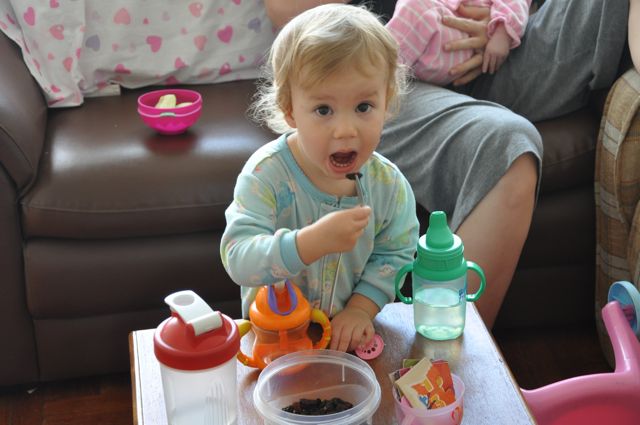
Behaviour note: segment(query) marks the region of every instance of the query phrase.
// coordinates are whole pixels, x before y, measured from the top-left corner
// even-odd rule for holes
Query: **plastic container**
[[[247,334],[249,330],[253,330],[255,337],[251,356],[239,351],[237,356],[239,361],[246,366],[262,369],[273,360],[291,352],[326,348],[331,338],[331,329],[330,322],[326,315],[319,309],[312,309],[305,297],[296,285],[287,280],[279,284],[262,286],[258,291],[249,311],[250,322],[245,320],[237,320],[241,338]],[[311,322],[319,323],[323,329],[323,334],[315,345],[308,335],[308,329]]]
[[[214,311],[193,291],[181,291],[165,297],[165,302],[171,307],[172,315],[158,326],[154,335],[154,353],[160,364],[162,383],[167,416],[169,425],[215,424],[228,425],[237,423],[237,397],[236,356],[240,343],[238,328],[234,321],[220,312]]]
[[[333,350],[306,350],[288,354],[277,359],[268,365],[261,373],[256,385],[253,396],[255,408],[264,419],[266,425],[307,425],[313,424],[334,425],[372,425],[372,417],[379,406],[381,397],[381,389],[374,372],[367,363],[353,355]],[[353,404],[351,409],[333,414],[314,416],[294,414],[281,410],[302,398],[313,399],[330,399],[337,397]]]
[[[183,133],[192,125],[196,123],[201,114],[202,108],[202,96],[197,92],[192,90],[182,89],[164,89],[146,93],[138,97],[138,113],[145,124],[162,134],[170,135]],[[177,103],[188,102],[192,102],[191,105],[173,108],[157,108],[155,107],[160,97],[167,94],[172,94],[176,95]]]
[[[194,111],[201,108],[202,104],[202,98],[199,92],[187,89],[162,89],[149,92],[139,96],[137,101],[139,110],[148,114],[155,114],[162,111],[167,112],[181,113],[183,114]],[[192,102],[192,104],[190,105],[177,108],[156,108],[155,106],[158,102],[161,96],[166,95],[167,94],[174,94],[177,100],[177,104],[184,102]]]
[[[414,408],[409,405],[401,404],[394,395],[395,413],[398,425],[459,425],[462,421],[464,409],[463,404],[465,388],[463,381],[456,375],[452,373],[452,377],[456,398],[455,402],[447,406],[435,409],[420,409]]]

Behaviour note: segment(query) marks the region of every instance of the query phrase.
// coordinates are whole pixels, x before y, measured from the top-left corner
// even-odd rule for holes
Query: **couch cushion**
[[[30,237],[95,238],[111,238],[175,234],[224,229],[224,211],[231,200],[236,177],[245,161],[255,149],[275,137],[270,132],[250,122],[244,114],[254,91],[254,83],[250,81],[237,82],[193,87],[203,94],[203,113],[199,121],[185,134],[171,137],[158,135],[142,123],[136,112],[137,95],[145,91],[129,91],[118,97],[88,99],[85,105],[77,109],[55,110],[50,111],[48,135],[37,182],[22,200],[24,232]],[[592,183],[598,119],[592,109],[586,108],[565,116],[535,124],[543,136],[544,152],[541,194]]]
[[[212,308],[221,309],[227,314],[240,317],[240,289],[228,276],[224,270],[219,255],[221,232],[202,232],[193,234],[152,238],[132,238],[117,240],[89,240],[35,239],[25,243],[25,291],[29,311],[33,319],[66,319],[136,312],[163,307],[168,308],[163,300],[169,294],[178,290],[191,289],[209,302]]]
[[[223,229],[225,225],[223,212],[231,201],[236,178],[246,160],[254,150],[274,137],[270,132],[250,122],[244,113],[256,87],[251,80],[211,85],[189,86],[203,95],[202,117],[188,132],[178,136],[162,136],[145,126],[136,112],[138,95],[151,89],[124,92],[121,96],[87,99],[86,104],[78,108],[50,111],[46,142],[37,182],[22,199],[23,225],[27,237],[96,238],[110,238],[174,234]]]
[[[542,137],[544,151],[543,155],[542,174],[540,194],[546,194],[583,185],[593,186],[595,155],[595,149],[599,123],[599,119],[594,110],[590,108],[584,108],[578,111],[558,118],[535,123]]]

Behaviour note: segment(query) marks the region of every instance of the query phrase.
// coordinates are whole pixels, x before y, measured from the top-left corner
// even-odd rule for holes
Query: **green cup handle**
[[[480,286],[475,294],[466,294],[466,301],[473,302],[477,301],[483,292],[485,288],[486,281],[484,273],[482,269],[475,263],[470,261],[466,261],[467,269],[475,272],[480,278]]]
[[[412,304],[412,297],[405,297],[401,292],[400,282],[406,273],[413,271],[413,263],[409,263],[401,268],[396,275],[395,280],[395,290],[396,294],[401,301],[406,304]]]

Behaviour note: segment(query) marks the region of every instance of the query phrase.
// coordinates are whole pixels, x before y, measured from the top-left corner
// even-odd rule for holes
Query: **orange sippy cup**
[[[318,309],[312,309],[298,287],[286,279],[285,282],[273,285],[267,285],[260,288],[250,308],[249,315],[250,321],[244,320],[236,320],[241,338],[252,329],[255,335],[253,349],[253,356],[249,357],[240,350],[237,355],[238,360],[244,365],[261,369],[277,358],[289,353],[302,350],[326,348],[331,338],[331,331],[330,322],[325,313]],[[310,322],[314,322],[322,325],[323,333],[321,339],[314,345],[307,333]]]

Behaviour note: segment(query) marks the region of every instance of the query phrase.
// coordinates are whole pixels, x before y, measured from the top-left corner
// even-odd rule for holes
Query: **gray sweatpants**
[[[471,84],[460,89],[460,93],[417,81],[404,101],[400,113],[386,125],[378,151],[398,165],[412,185],[418,202],[429,211],[442,210],[447,213],[452,229],[456,230],[473,209],[498,182],[516,158],[527,153],[536,156],[541,170],[542,142],[537,131],[529,121],[505,107],[534,121],[558,116],[586,106],[590,90],[611,86],[625,45],[628,14],[628,0],[547,0],[540,10],[531,16],[521,45],[512,51],[496,75],[483,75]]]

